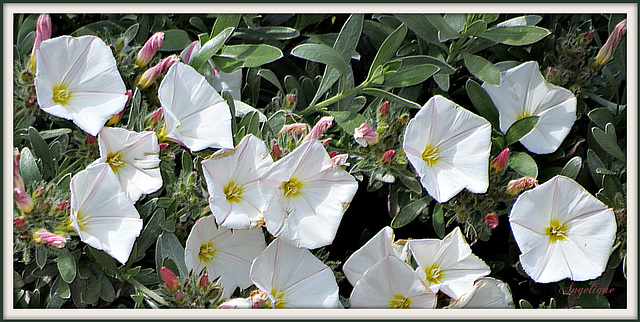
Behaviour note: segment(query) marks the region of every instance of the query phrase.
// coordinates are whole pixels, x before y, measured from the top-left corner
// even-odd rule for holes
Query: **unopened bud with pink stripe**
[[[64,237],[50,232],[45,229],[40,229],[33,232],[33,238],[34,242],[39,243],[46,243],[52,246],[59,248],[63,248],[66,243],[66,239]]]
[[[165,267],[161,267],[161,277],[162,279],[170,290],[176,290],[179,283],[179,281],[176,275],[169,269]]]
[[[36,53],[39,48],[41,43],[47,39],[51,38],[52,32],[52,24],[50,16],[47,14],[41,14],[37,20],[36,27],[36,33],[34,42],[30,58],[30,69],[35,71],[36,61]]]
[[[394,160],[396,152],[396,151],[392,149],[385,152],[382,157],[382,162],[385,163],[390,163]]]
[[[627,32],[627,18],[618,23],[615,27],[611,34],[605,43],[596,56],[595,61],[596,65],[602,66],[611,60],[616,49],[621,40],[626,36]]]
[[[21,188],[17,187],[18,188],[14,188],[14,199],[18,207],[21,211],[25,213],[29,213],[33,210],[34,206],[34,204],[30,196]]]
[[[371,126],[366,123],[362,123],[360,127],[356,128],[354,132],[354,138],[359,145],[363,147],[367,147],[368,146],[377,144],[379,140],[378,135]]]
[[[150,37],[140,50],[137,55],[135,60],[135,64],[140,67],[144,67],[150,62],[157,51],[163,45],[164,37],[164,32],[156,32]]]
[[[527,189],[537,186],[538,182],[535,178],[531,177],[523,177],[516,180],[511,180],[508,184],[506,190],[507,194],[514,196],[518,195],[521,192]]]
[[[509,148],[505,148],[492,162],[491,160],[490,166],[495,172],[499,172],[503,170],[506,166],[508,162],[509,158],[509,154],[510,152]]]
[[[334,119],[332,116],[325,116],[320,119],[314,126],[309,133],[303,140],[303,142],[315,139],[317,140],[321,139],[323,135],[332,125],[332,123]]]
[[[194,41],[183,50],[180,56],[185,63],[189,64],[195,55],[198,51],[200,47],[200,41]]]
[[[139,87],[144,89],[152,85],[159,76],[164,73],[175,63],[179,61],[178,55],[171,55],[158,63],[158,64],[144,72],[139,81],[138,84]]]
[[[13,182],[14,188],[21,188],[24,192],[25,188],[25,187],[23,179],[21,176],[19,162],[20,164],[20,153],[18,149],[14,148],[13,169]]]

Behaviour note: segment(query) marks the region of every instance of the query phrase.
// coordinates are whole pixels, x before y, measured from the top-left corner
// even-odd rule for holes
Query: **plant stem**
[[[327,99],[308,108],[302,111],[301,114],[305,114],[308,112],[314,112],[331,105],[338,102],[346,97],[357,94],[369,86],[370,82],[365,80],[363,83],[353,88],[347,90]]]
[[[127,278],[129,279],[124,280],[129,283],[137,289],[144,293],[146,295],[150,297],[157,302],[162,305],[168,306],[168,303],[165,301],[158,295],[154,292],[149,289],[141,283],[136,280],[132,278]]]

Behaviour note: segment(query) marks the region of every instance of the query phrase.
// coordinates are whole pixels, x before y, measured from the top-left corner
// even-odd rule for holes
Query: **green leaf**
[[[526,15],[507,20],[496,25],[496,27],[506,27],[527,26],[531,26],[535,25],[541,21],[542,19],[543,18],[537,15]]]
[[[284,93],[284,91],[280,82],[274,72],[269,69],[260,69],[257,74],[278,88],[279,91]]]
[[[417,193],[422,193],[423,189],[422,185],[415,178],[403,175],[399,175],[400,181],[408,188]]]
[[[408,100],[389,92],[380,89],[374,88],[366,88],[361,91],[361,93],[383,98],[392,102],[397,103],[408,106],[414,108],[422,108],[419,104]]]
[[[505,145],[509,146],[519,141],[523,137],[533,130],[539,120],[539,116],[529,116],[531,117],[526,117],[519,120],[512,124],[505,134]]]
[[[440,89],[446,92],[448,92],[450,85],[450,75],[439,73],[433,76],[434,80],[437,84]]]
[[[156,269],[159,273],[164,258],[169,258],[177,265],[178,269],[179,276],[184,277],[188,276],[188,271],[185,264],[184,257],[184,249],[175,235],[171,233],[167,232],[163,232],[157,239],[156,250]]]
[[[72,283],[76,276],[76,263],[74,258],[71,254],[68,249],[64,248],[59,251],[57,261],[57,267],[63,280],[67,283]]]
[[[349,134],[353,134],[355,129],[361,125],[361,124],[366,122],[366,119],[361,115],[355,112],[351,111],[324,111],[328,114],[333,117],[336,122],[345,132]]]
[[[589,119],[599,127],[604,128],[607,123],[615,124],[615,117],[611,111],[604,107],[602,107],[591,110],[588,114]]]
[[[521,309],[533,309],[533,307],[527,300],[523,299],[522,298],[519,302],[519,305]]]
[[[94,248],[89,246],[85,247],[85,251],[91,254],[91,255],[95,260],[95,262],[99,264],[107,274],[114,275],[118,272],[117,265],[115,259],[103,251]]]
[[[408,224],[420,215],[420,213],[427,207],[428,203],[424,198],[413,201],[401,209],[397,215],[393,219],[390,225],[393,228],[400,228]]]
[[[397,19],[401,21],[412,31],[419,37],[426,41],[427,43],[434,44],[441,48],[446,48],[440,41],[438,38],[438,31],[432,24],[428,22],[427,17],[423,14],[393,14]]]
[[[37,266],[41,269],[46,265],[47,255],[47,253],[44,245],[39,245],[35,247],[35,258]]]
[[[465,52],[463,55],[464,63],[468,70],[472,74],[484,82],[495,85],[500,85],[500,71],[492,63],[485,59],[479,56],[471,54]]]
[[[156,241],[157,237],[162,231],[160,224],[165,221],[165,214],[163,209],[159,208],[153,214],[142,231],[136,243],[137,245],[137,256],[144,255],[147,249]]]
[[[434,229],[437,234],[439,238],[443,238],[445,234],[445,228],[444,217],[443,213],[442,204],[438,203],[436,203],[433,212],[432,222]]]
[[[95,279],[90,279],[91,282],[83,290],[81,293],[81,302],[92,305],[98,302],[99,297],[101,292],[102,284],[99,280]]]
[[[393,72],[384,74],[384,81],[383,86],[388,87],[403,87],[415,85],[423,82],[436,73],[439,69],[438,67],[430,64],[423,64],[400,69],[400,70]]]
[[[481,20],[477,21],[476,21],[467,27],[466,34],[469,35],[477,35],[483,33],[487,28],[487,22]]]
[[[268,41],[287,40],[295,38],[301,34],[297,30],[289,27],[279,26],[266,26],[253,29],[245,29],[241,31],[237,31],[234,36],[240,39],[246,39],[244,40],[254,41],[258,40],[263,41]]]
[[[343,26],[335,41],[333,47],[337,52],[341,54],[345,61],[348,63],[355,52],[362,32],[363,27],[364,15],[362,14],[351,14]]]
[[[477,36],[496,42],[509,45],[518,46],[532,44],[542,39],[550,34],[549,30],[535,26],[517,26],[515,27],[500,27],[488,29],[488,30]]]
[[[158,51],[177,51],[182,50],[189,45],[191,41],[186,31],[178,29],[173,29],[164,31],[164,40],[162,45]]]
[[[219,14],[216,19],[209,38],[213,38],[215,34],[218,35],[226,29],[231,28],[235,29],[238,27],[242,14]]]
[[[601,183],[603,178],[602,174],[598,173],[597,169],[601,168],[605,168],[604,164],[598,156],[592,149],[588,149],[587,152],[587,163],[589,167],[590,171],[591,174],[594,181],[598,187],[601,187]]]
[[[619,160],[626,161],[626,156],[620,148],[617,143],[617,139],[614,126],[610,123],[607,123],[605,127],[605,131],[599,128],[595,127],[592,128],[592,133],[597,143],[608,153]]]
[[[224,44],[234,31],[234,27],[228,27],[220,32],[214,37],[205,43],[195,57],[193,57],[189,65],[196,69],[200,69],[202,65],[221,49]]]
[[[20,172],[26,185],[34,182],[38,182],[42,181],[42,176],[35,160],[29,148],[26,147],[22,149],[20,159]]]
[[[491,98],[482,87],[481,85],[471,79],[469,79],[466,84],[465,88],[468,95],[473,104],[477,109],[479,114],[489,121],[492,125],[494,129],[499,129],[499,113],[493,102]]]
[[[403,68],[418,65],[429,64],[434,65],[439,68],[438,73],[452,74],[457,70],[442,60],[435,57],[423,55],[414,55],[412,56],[407,56],[398,58],[392,61],[395,62],[400,62]]]
[[[45,178],[52,178],[55,174],[55,168],[50,152],[48,144],[44,141],[35,128],[29,127],[28,131],[30,140],[35,156],[39,158],[42,162],[43,167],[42,168],[43,174]]]
[[[370,68],[367,76],[367,80],[372,80],[378,75],[374,75],[379,66],[381,66],[391,59],[395,54],[398,49],[399,49],[405,38],[407,33],[407,27],[403,24],[391,33],[385,40],[380,47],[374,59]]]
[[[124,40],[124,45],[128,45],[135,37],[138,32],[140,25],[141,24],[137,23],[131,26],[123,33],[122,37]]]
[[[291,50],[291,55],[312,61],[325,64],[338,70],[343,75],[347,73],[347,64],[340,53],[337,52],[334,48],[321,44],[314,44],[309,43],[305,44],[302,44],[296,47]]]
[[[560,174],[567,177],[571,178],[575,180],[581,169],[582,165],[582,158],[578,156],[576,156],[569,160],[565,166],[563,168]]]
[[[68,299],[71,297],[71,293],[70,289],[69,284],[63,281],[61,277],[60,277],[56,279],[58,283],[54,293],[64,299]]]
[[[441,15],[437,14],[427,14],[426,16],[428,20],[439,32],[438,39],[439,37],[440,43],[450,39],[456,39],[460,37],[460,34],[453,29]]]
[[[509,160],[509,166],[518,173],[523,176],[527,176],[537,178],[538,174],[538,169],[537,165],[534,160],[529,154],[522,152],[511,152]]]
[[[102,282],[100,296],[104,301],[110,302],[114,301],[115,297],[115,291],[112,284],[111,283],[108,278],[106,278],[106,277],[102,279]]]
[[[236,57],[241,63],[240,67],[259,67],[279,59],[283,56],[282,51],[276,47],[264,44],[241,44],[239,45],[227,45],[222,48],[221,54],[225,56],[231,56]]]

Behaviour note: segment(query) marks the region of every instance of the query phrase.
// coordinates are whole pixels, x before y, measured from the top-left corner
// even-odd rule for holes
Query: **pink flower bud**
[[[161,271],[161,277],[162,279],[170,290],[176,290],[179,283],[179,281],[176,275],[167,268],[162,266]]]
[[[396,152],[395,150],[389,150],[385,152],[382,157],[382,162],[385,163],[390,163],[394,160]]]
[[[138,83],[138,86],[143,89],[148,87],[152,85],[159,76],[164,73],[175,63],[179,61],[178,55],[171,55],[161,61],[153,67],[145,71],[142,75]]]
[[[210,284],[209,277],[208,279],[208,274],[204,273],[200,278],[199,282],[199,286],[203,288],[209,286]]]
[[[151,60],[155,54],[158,49],[162,46],[164,39],[164,32],[156,32],[146,42],[138,53],[135,60],[135,64],[140,67],[146,66]]]
[[[331,158],[332,158],[339,154],[339,152],[337,151],[332,151],[328,152],[328,153],[330,157]]]
[[[361,126],[355,129],[354,138],[359,145],[363,147],[367,147],[369,145],[373,145],[377,144],[379,139],[378,134],[374,131],[372,127],[366,123],[362,123]]]
[[[92,144],[97,143],[97,137],[93,136],[89,134],[87,134],[87,136],[85,140],[85,144]]]
[[[189,64],[194,56],[193,53],[194,55],[195,48],[199,46],[200,45],[200,41],[195,41],[193,42],[187,46],[181,54],[181,57],[185,63]]]
[[[155,111],[154,111],[151,117],[152,118],[152,122],[156,123],[160,121],[163,116],[163,112],[162,108],[159,108]]]
[[[538,182],[535,178],[529,177],[523,177],[516,180],[511,180],[508,184],[506,189],[506,193],[510,195],[515,196],[521,192],[527,189],[537,186]]]
[[[276,137],[280,136],[280,135],[288,133],[292,133],[292,132],[298,135],[302,135],[305,134],[308,129],[309,125],[302,123],[293,123],[295,124],[290,124],[284,125],[280,131],[276,134]]]
[[[332,116],[325,116],[320,119],[314,126],[309,133],[304,139],[303,142],[308,141],[314,139],[318,140],[322,138],[323,134],[332,126],[332,123],[334,119]]]
[[[321,142],[322,145],[326,147],[332,140],[332,138],[328,138],[322,141]]]
[[[41,14],[37,20],[36,27],[36,34],[31,54],[30,61],[30,69],[35,71],[36,61],[36,52],[39,48],[41,43],[47,39],[51,38],[52,32],[52,25],[50,16],[47,14]]]
[[[244,298],[234,298],[226,301],[219,306],[218,309],[249,309],[253,308],[253,303],[251,300]]]
[[[279,158],[282,154],[282,152],[279,146],[277,141],[275,140],[273,140],[273,144],[272,146],[271,153],[272,157],[277,158]]]
[[[390,105],[389,101],[385,101],[380,107],[379,109],[379,113],[384,116],[388,115],[390,111],[390,109],[389,105]]]
[[[287,96],[287,100],[290,105],[293,105],[295,101],[296,95],[294,94],[290,94]]]
[[[18,207],[21,211],[25,213],[29,213],[33,210],[34,206],[33,202],[31,198],[23,189],[18,187],[19,188],[14,188],[14,199]]]
[[[56,206],[56,210],[61,211],[65,211],[67,208],[69,201],[66,200],[61,202]]]
[[[268,295],[267,293],[260,290],[255,290],[251,292],[250,297],[251,300],[253,304],[253,308],[256,309],[256,308],[260,308],[267,299],[268,301]]]
[[[19,161],[20,163],[20,153],[18,149],[14,148],[13,169],[13,182],[14,188],[21,188],[24,192],[25,188],[23,178],[21,177],[20,170]]]
[[[32,196],[34,197],[32,198],[37,198],[43,195],[45,190],[44,187],[41,187],[39,188],[34,192]]]
[[[595,30],[589,30],[583,34],[580,40],[580,44],[584,46],[588,45],[591,41],[592,41]]]
[[[493,161],[492,160],[490,166],[495,172],[499,172],[503,170],[506,166],[508,162],[509,158],[509,154],[510,152],[509,148],[505,148]]]
[[[602,66],[611,60],[616,49],[621,40],[626,36],[627,32],[627,18],[618,23],[607,40],[596,56],[595,61],[596,65]]]
[[[112,126],[117,124],[120,120],[125,111],[126,107],[130,100],[132,95],[132,91],[130,90],[129,89],[126,93],[127,97],[127,100],[122,111],[119,113],[111,117],[107,123],[106,122],[106,126]]]
[[[493,213],[490,213],[485,216],[485,222],[491,229],[495,229],[498,225],[499,224],[499,220],[497,214]]]
[[[33,238],[34,242],[39,243],[46,243],[52,246],[59,248],[63,248],[66,243],[66,238],[56,234],[50,232],[45,229],[40,229],[33,232]]]
[[[338,166],[344,165],[348,166],[350,164],[346,162],[348,158],[348,154],[339,154],[335,156],[331,158],[331,159],[337,167]]]
[[[18,217],[13,220],[13,224],[14,228],[19,229],[23,228],[26,222],[24,217]]]
[[[160,150],[158,151],[161,153],[168,147],[168,143],[160,143],[159,146]]]

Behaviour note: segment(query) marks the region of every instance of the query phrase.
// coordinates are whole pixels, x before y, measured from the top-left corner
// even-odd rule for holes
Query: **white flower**
[[[396,256],[402,260],[406,260],[406,249],[401,245],[394,243],[394,234],[392,228],[387,226],[381,230],[361,247],[352,254],[343,265],[343,271],[350,284],[355,285],[356,283],[369,268],[389,255]]]
[[[227,297],[233,293],[236,287],[243,289],[252,284],[249,274],[252,262],[266,247],[263,234],[260,229],[250,230],[231,230],[216,226],[214,216],[207,216],[198,220],[193,227],[186,241],[185,254],[185,261],[187,268],[195,274],[199,274],[205,268],[209,277],[214,279],[220,276],[218,283],[223,286],[223,298]]]
[[[130,199],[135,202],[140,198],[142,194],[149,194],[154,192],[161,188],[163,183],[159,168],[160,159],[158,158],[159,148],[156,134],[150,131],[140,132],[140,133],[119,128],[104,127],[98,137],[100,156],[93,164],[104,163],[109,164],[111,168],[116,175],[125,192]]]
[[[70,184],[70,224],[80,237],[81,241],[97,249],[102,250],[124,264],[129,258],[135,240],[139,235],[142,228],[142,222],[137,211],[132,202],[125,194],[116,176],[107,164],[103,163],[91,166],[72,177]]]
[[[510,222],[514,237],[521,251],[520,261],[525,272],[537,283],[547,283],[559,281],[566,278],[576,281],[590,280],[598,277],[605,270],[616,234],[616,223],[613,211],[589,193],[576,182],[564,176],[556,176],[543,184],[520,195],[513,206],[510,215]]]
[[[86,36],[75,38],[68,35],[47,40],[42,42],[36,54],[37,64],[35,83],[38,103],[42,110],[55,116],[71,120],[82,130],[96,137],[108,119],[123,110],[127,101],[125,85],[119,73],[112,52],[102,40],[93,36]]]
[[[337,282],[331,269],[314,256],[309,250],[295,247],[278,238],[274,240],[254,262],[251,268],[251,279],[258,288],[269,295],[268,305],[274,308],[342,308],[339,299]]]
[[[164,132],[166,136],[186,146],[193,152],[209,148],[233,148],[233,140],[231,130],[231,115],[228,105],[206,80],[206,79],[191,67],[182,63],[174,63],[159,86],[158,96],[163,109],[165,123]]]
[[[210,208],[216,219],[217,223],[223,227],[231,229],[246,229],[261,226],[264,222],[264,213],[268,206],[260,190],[267,191],[271,187],[258,181],[260,176],[273,162],[264,142],[252,135],[246,135],[234,150],[221,150],[217,152],[210,158],[202,162],[203,173],[208,187]],[[281,219],[275,227],[269,227],[276,232],[282,225]],[[275,222],[269,221],[270,226]]]
[[[369,269],[356,284],[350,296],[351,308],[393,308],[398,309],[421,308],[433,308],[436,302],[435,294],[426,290],[420,280],[409,265],[391,254],[378,262]]]
[[[515,308],[511,292],[509,286],[505,283],[499,280],[490,277],[486,277],[477,281],[474,285],[472,290],[462,296],[457,300],[452,300],[452,304],[445,308],[468,309],[497,308],[507,309],[511,309]]]
[[[302,247],[312,249],[328,245],[332,243],[343,215],[350,203],[357,190],[358,185],[354,177],[339,167],[335,165],[320,142],[315,139],[304,143],[269,167],[259,180],[275,188],[265,194],[270,201],[269,194],[274,195],[273,200],[265,216],[268,229],[270,220],[277,221],[286,216],[285,224],[280,231],[269,231],[274,235],[292,243],[297,247]]]
[[[470,247],[465,240],[458,226],[456,228],[441,240],[435,239],[421,239],[411,240],[407,241],[408,247],[412,254],[418,265],[416,272],[426,286],[433,292],[441,291],[453,299],[457,299],[464,294],[471,290],[475,281],[479,278],[486,276],[490,273],[490,268],[479,258],[475,255],[473,255]]]
[[[474,114],[441,96],[434,96],[426,103],[409,123],[405,133],[403,147],[408,159],[415,169],[428,193],[440,203],[446,202],[465,188],[474,193],[485,193],[488,188],[488,169],[491,141],[491,125],[485,119]]]
[[[540,116],[537,124],[532,131],[519,140],[529,151],[539,154],[553,153],[558,148],[569,132],[576,119],[576,98],[571,91],[548,83],[541,74],[537,62],[533,61],[521,64],[502,73],[499,86],[492,85],[486,83],[482,85],[493,101],[500,114],[500,127],[502,132],[506,133],[513,123],[525,117],[534,116]]]

